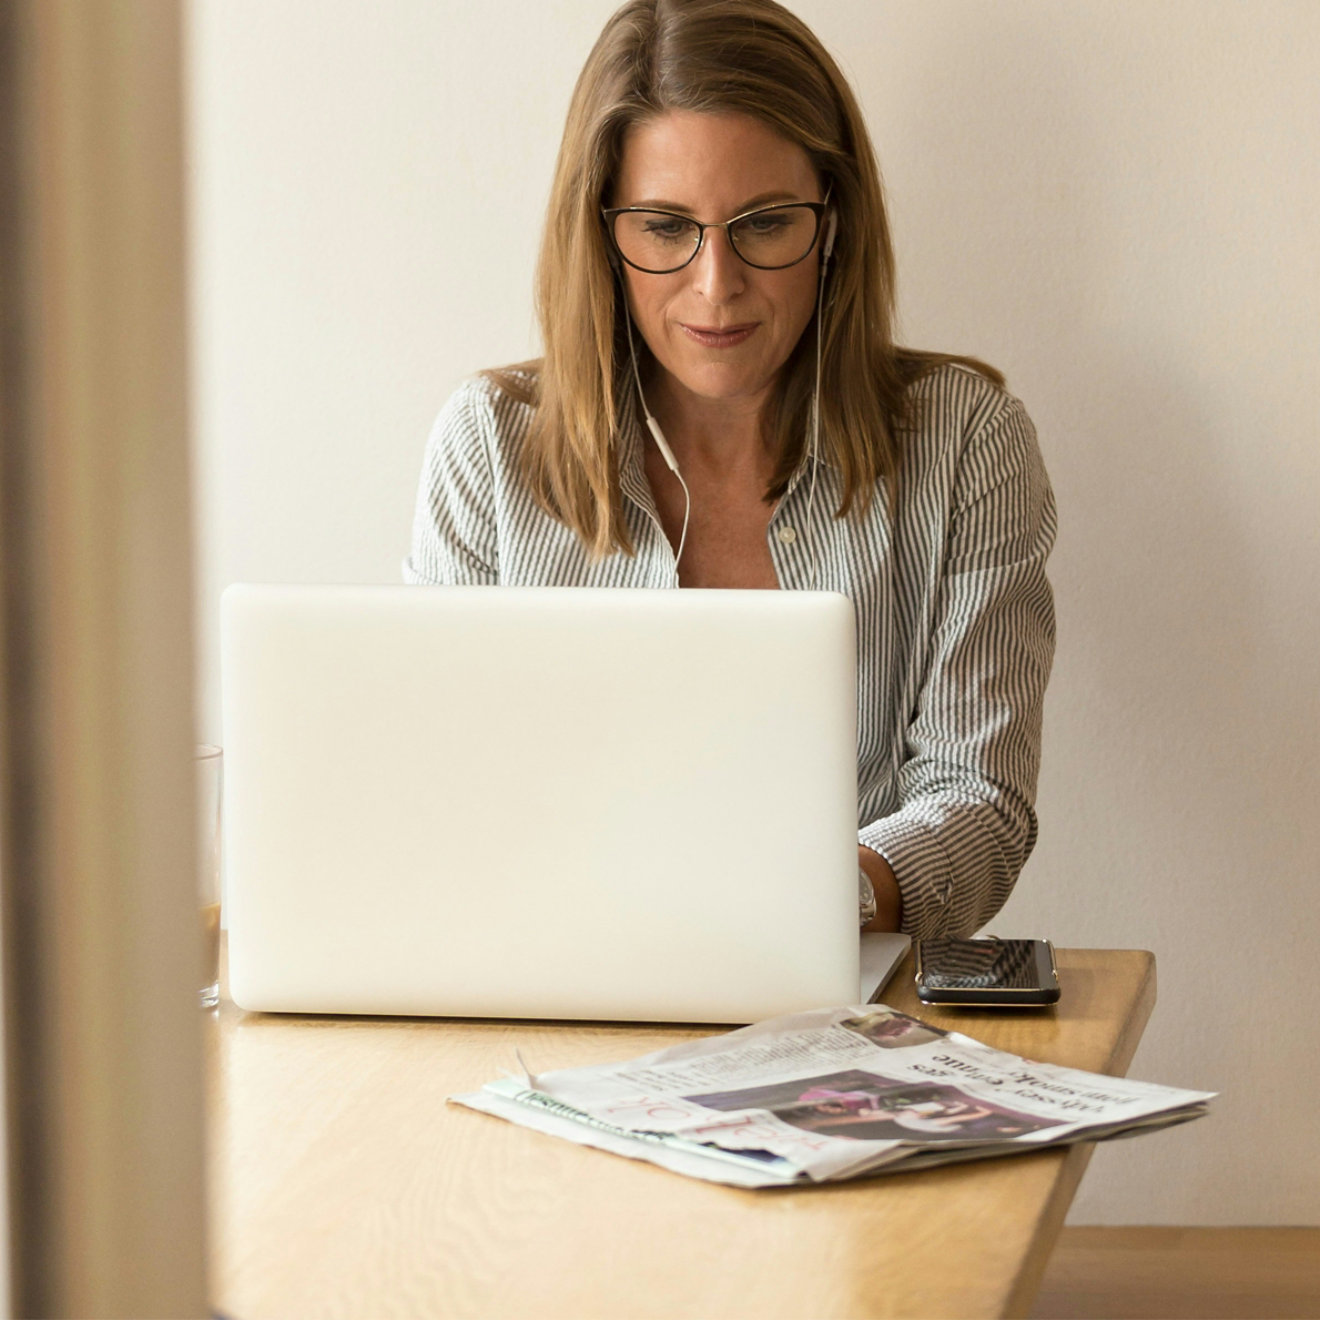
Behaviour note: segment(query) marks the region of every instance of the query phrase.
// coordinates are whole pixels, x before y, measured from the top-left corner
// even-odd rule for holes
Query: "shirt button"
[[[797,533],[794,527],[790,526],[782,526],[777,533],[777,538],[780,543],[787,546],[793,544],[797,538]]]

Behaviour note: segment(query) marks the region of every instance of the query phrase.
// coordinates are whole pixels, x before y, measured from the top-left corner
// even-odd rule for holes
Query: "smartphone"
[[[1033,1007],[1056,1004],[1061,996],[1053,945],[1047,940],[1002,940],[991,937],[967,940],[921,940],[916,943],[916,990],[919,1001],[932,1005]]]

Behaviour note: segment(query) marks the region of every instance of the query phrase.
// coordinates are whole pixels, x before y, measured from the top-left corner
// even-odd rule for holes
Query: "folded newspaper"
[[[833,1181],[1117,1137],[1186,1121],[1202,1115],[1214,1093],[1183,1090],[1030,1061],[879,1005],[825,1009],[780,1017],[722,1035],[690,1042],[625,1062],[498,1080],[452,1101],[578,1143],[655,1163],[683,1174],[746,1188]]]

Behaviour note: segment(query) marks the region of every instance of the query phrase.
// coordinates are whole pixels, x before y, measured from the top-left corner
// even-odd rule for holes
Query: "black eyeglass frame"
[[[647,274],[672,274],[682,270],[696,258],[704,246],[705,232],[713,228],[723,229],[732,251],[745,264],[754,269],[767,270],[789,269],[807,258],[816,247],[822,230],[822,222],[830,206],[827,200],[823,202],[788,202],[757,207],[722,222],[701,223],[692,216],[656,208],[638,206],[600,209],[610,244],[621,260],[634,269]],[[678,266],[656,270],[639,265],[624,254],[615,234],[615,218],[624,212],[667,216],[698,227],[698,241],[688,258]],[[811,241],[800,257],[782,265],[764,266],[750,260],[740,252],[731,230],[732,226],[759,214],[780,211],[792,208],[804,208],[814,212],[815,228]]]

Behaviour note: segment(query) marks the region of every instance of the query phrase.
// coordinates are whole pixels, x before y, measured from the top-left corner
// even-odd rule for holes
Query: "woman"
[[[904,1086],[878,1091],[838,1091],[825,1087],[814,1087],[801,1093],[799,1106],[777,1109],[775,1114],[785,1121],[822,1134],[870,1140],[914,1140],[913,1133],[921,1142],[1014,1137],[1052,1125],[1049,1121],[974,1100],[946,1086]]]
[[[971,934],[1003,905],[1034,842],[1042,698],[1053,653],[1053,607],[1043,567],[1054,537],[1054,504],[1028,416],[995,370],[973,360],[898,348],[892,341],[894,266],[878,171],[859,107],[837,67],[807,27],[772,0],[630,0],[607,23],[574,89],[552,191],[537,280],[545,359],[469,381],[445,406],[428,443],[406,580],[421,583],[821,589],[846,593],[856,605],[859,641],[859,901],[864,924],[923,937]]]

